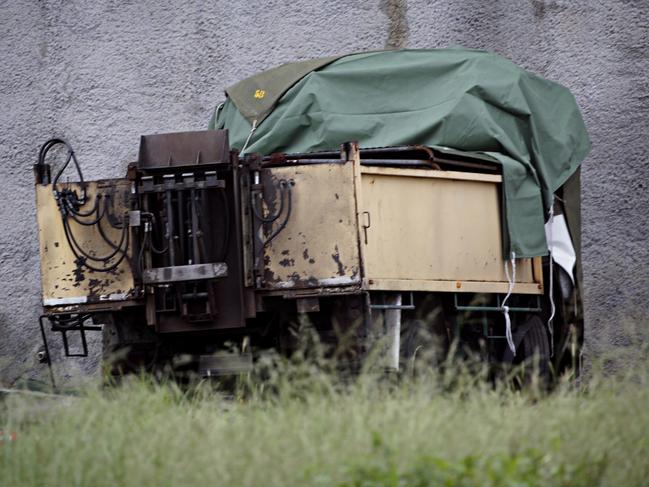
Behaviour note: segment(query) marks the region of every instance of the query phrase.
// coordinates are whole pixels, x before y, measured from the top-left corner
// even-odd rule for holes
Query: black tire
[[[525,365],[525,369],[523,383],[530,383],[534,373],[538,373],[539,378],[545,386],[548,384],[551,378],[551,355],[547,329],[545,324],[539,315],[530,315],[521,328],[526,331],[521,340],[517,350],[515,363]]]

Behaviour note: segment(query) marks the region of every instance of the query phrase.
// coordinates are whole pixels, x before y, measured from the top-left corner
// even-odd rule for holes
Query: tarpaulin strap
[[[550,356],[553,357],[554,353],[554,338],[553,321],[556,310],[553,295],[553,270],[554,266],[553,255],[553,249],[552,226],[554,215],[554,197],[549,212],[549,246],[548,244],[549,252],[549,296],[551,309],[551,313],[547,322],[547,326],[550,337],[550,346],[551,352]]]
[[[251,139],[257,127],[257,120],[253,120],[252,127],[243,147],[240,152],[240,155],[243,155],[250,142]]]
[[[509,308],[506,304],[513,291],[516,277],[516,269],[515,252],[512,252],[510,261],[505,261],[505,273],[509,284],[508,291],[502,303],[501,307],[505,319],[506,331],[506,337],[509,348],[514,356],[516,355],[516,349],[512,334],[511,325],[511,321],[509,313]],[[511,263],[512,271],[511,277],[509,271],[508,263]]]
[[[532,320],[528,320],[518,326],[513,334],[513,340],[516,347],[520,345],[523,339],[535,322]],[[503,358],[503,362],[510,364],[513,362],[514,357],[514,353],[512,353],[511,349],[507,348],[504,352]]]

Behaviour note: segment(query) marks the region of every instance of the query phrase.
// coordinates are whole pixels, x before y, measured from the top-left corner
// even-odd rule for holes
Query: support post
[[[396,293],[394,294],[388,294],[385,299],[386,309],[384,310],[385,318],[385,323],[387,339],[387,368],[397,372],[399,371],[400,348],[401,318],[402,293]]]

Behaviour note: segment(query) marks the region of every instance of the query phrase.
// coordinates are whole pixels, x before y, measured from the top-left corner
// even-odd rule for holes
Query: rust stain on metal
[[[345,274],[345,268],[343,264],[340,259],[340,253],[337,245],[335,245],[335,253],[331,254],[332,258],[337,265],[338,267],[338,275],[340,276],[344,276]]]
[[[279,261],[279,264],[283,267],[291,267],[295,265],[295,260],[293,259],[286,258]]]
[[[87,286],[88,292],[88,301],[98,301],[99,297],[102,293],[104,281],[100,279],[93,278],[88,280]]]
[[[308,252],[308,249],[304,249],[303,254],[304,261],[305,260],[309,262],[309,264],[313,264],[315,263],[315,259],[311,258]]]
[[[75,261],[75,266],[76,266],[73,272],[75,284],[73,285],[76,287],[80,286],[81,282],[85,280],[85,278],[83,266],[82,261],[78,260]]]
[[[318,284],[318,281],[315,277],[311,276],[304,278],[297,272],[295,272],[289,276],[291,280],[294,284],[294,287],[312,287]]]

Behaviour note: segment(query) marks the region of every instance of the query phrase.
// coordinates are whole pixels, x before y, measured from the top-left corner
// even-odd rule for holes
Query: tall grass
[[[462,363],[447,365],[440,374],[424,374],[407,381],[396,381],[371,372],[352,379],[324,372],[321,364],[303,361],[270,360],[260,365],[264,381],[253,375],[226,394],[205,381],[183,389],[171,382],[163,384],[141,376],[109,389],[87,389],[79,396],[63,399],[10,396],[1,407],[0,480],[0,485],[121,486],[217,485],[274,486],[320,485],[324,486],[483,485],[646,485],[649,478],[649,373],[604,378],[598,373],[577,391],[573,383],[564,383],[548,395],[533,386],[524,391],[485,380],[479,371],[464,369]],[[16,433],[15,441],[10,441],[7,433]]]

